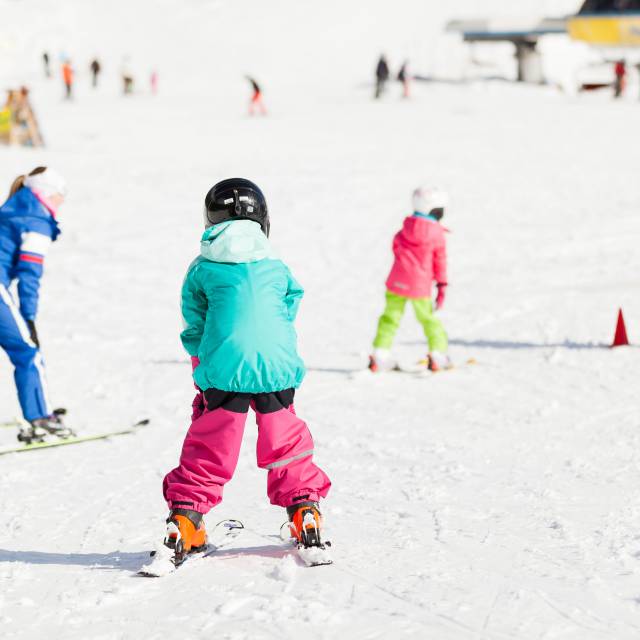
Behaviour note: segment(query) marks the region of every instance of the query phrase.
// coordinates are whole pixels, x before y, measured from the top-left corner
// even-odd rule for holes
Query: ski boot
[[[28,444],[44,442],[47,436],[54,435],[62,439],[68,438],[76,434],[70,428],[65,426],[61,418],[67,412],[61,409],[55,411],[49,416],[36,419],[32,421],[26,426],[20,428],[17,438],[21,442]]]
[[[289,521],[289,529],[291,537],[300,545],[304,547],[322,546],[321,536],[322,518],[317,502],[301,502],[286,508]]]
[[[296,544],[299,557],[308,567],[328,565],[333,563],[329,549],[331,545],[330,541],[323,542],[321,537],[322,517],[316,502],[306,501],[287,507],[287,512],[289,520],[289,530],[292,541]]]
[[[436,372],[444,370],[452,369],[453,365],[449,357],[446,353],[438,352],[434,351],[427,355],[426,364],[429,371]]]
[[[373,353],[369,358],[369,363],[368,367],[371,372],[374,373],[393,370],[397,368],[397,363],[392,357],[389,349],[376,348]]]
[[[167,534],[164,542],[165,546],[174,551],[173,561],[176,567],[183,563],[188,555],[206,550],[208,539],[201,513],[189,509],[175,508],[170,513],[166,521],[167,525]]]

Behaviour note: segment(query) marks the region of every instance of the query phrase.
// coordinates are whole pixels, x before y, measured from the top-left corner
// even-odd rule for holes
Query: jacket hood
[[[430,219],[420,216],[410,216],[404,219],[402,234],[407,241],[419,244],[424,242],[428,233],[428,227],[439,223],[434,219]]]
[[[60,234],[60,228],[58,222],[46,206],[40,200],[34,192],[27,187],[22,187],[0,207],[0,217],[9,218],[31,217],[47,221],[51,228],[51,237],[54,242]]]
[[[255,262],[265,259],[272,259],[276,257],[267,237],[263,233],[259,224],[250,220],[236,220],[220,223],[206,230],[201,239],[201,256],[209,261],[224,263],[248,263]]]

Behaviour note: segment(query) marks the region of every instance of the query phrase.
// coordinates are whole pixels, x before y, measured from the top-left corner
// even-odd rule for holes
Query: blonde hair
[[[41,166],[37,167],[28,174],[18,176],[12,183],[10,188],[9,197],[11,197],[19,190],[24,186],[24,180],[29,176],[40,174],[46,171],[47,167]]]

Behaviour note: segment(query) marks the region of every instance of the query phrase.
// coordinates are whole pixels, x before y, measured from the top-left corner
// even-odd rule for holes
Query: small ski
[[[330,542],[326,542],[320,546],[315,546],[305,547],[302,545],[296,545],[297,554],[305,565],[308,567],[313,567],[333,564],[333,560],[329,551],[331,544]]]
[[[468,358],[465,362],[458,365],[452,362],[448,365],[434,371],[427,369],[430,373],[438,373],[443,372],[450,371],[466,366],[470,366],[478,364],[477,360],[474,358]],[[422,367],[423,371],[428,365],[429,361],[426,359],[421,359],[417,364]]]
[[[13,446],[0,448],[0,455],[43,449],[76,444],[106,439],[116,436],[134,433],[141,427],[149,424],[149,419],[142,419],[126,429],[98,434],[94,435],[80,436],[75,435],[64,438],[51,435],[51,439],[40,442],[34,442],[30,444],[20,444]],[[19,426],[23,423],[18,422],[12,426]]]
[[[427,376],[455,371],[461,368],[468,366],[476,365],[478,361],[474,358],[470,358],[459,365],[452,363],[435,371],[428,368],[428,360],[424,359],[418,362],[415,368],[408,367],[399,369],[401,372],[412,373],[419,376]]]
[[[289,529],[289,522],[286,522],[281,526],[279,535],[280,539],[288,545],[293,546],[298,556],[307,567],[323,566],[333,564],[333,560],[329,550],[332,546],[330,541],[327,541],[318,546],[310,546],[306,547],[298,542],[295,538],[288,535]]]
[[[388,373],[398,373],[412,375],[416,377],[429,377],[432,375],[454,371],[465,367],[479,364],[475,358],[470,358],[460,365],[452,364],[446,367],[433,371],[428,368],[428,362],[425,358],[412,365],[399,363],[393,368],[375,372],[371,372],[369,368],[362,371],[362,375],[371,373],[375,376]]]
[[[242,521],[230,519],[218,522],[210,533],[208,544],[202,549],[187,556],[181,564],[176,565],[174,561],[174,550],[163,544],[159,544],[154,551],[150,552],[151,561],[140,569],[135,575],[142,577],[163,577],[176,571],[185,564],[191,564],[195,561],[213,555],[219,550],[226,547],[240,535],[244,529]]]

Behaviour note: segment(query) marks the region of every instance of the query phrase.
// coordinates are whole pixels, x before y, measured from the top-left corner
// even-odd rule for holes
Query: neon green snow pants
[[[417,319],[422,326],[428,342],[430,352],[446,352],[448,348],[448,338],[441,321],[434,315],[432,299],[428,298],[410,299],[387,291],[385,309],[379,320],[377,333],[374,342],[374,348],[390,349],[404,313],[407,300],[411,301]]]

